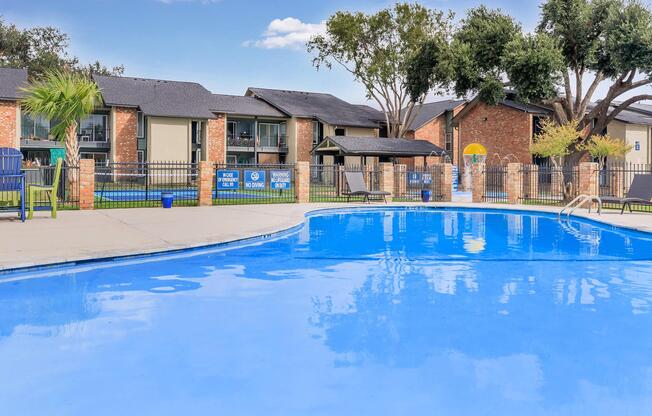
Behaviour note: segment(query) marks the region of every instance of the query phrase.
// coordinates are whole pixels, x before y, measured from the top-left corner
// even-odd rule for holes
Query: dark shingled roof
[[[553,113],[551,109],[538,105],[522,102],[508,98],[498,102],[497,105],[502,105],[527,113],[543,116],[549,116]],[[458,125],[468,112],[480,102],[479,96],[475,96],[453,119],[453,125]],[[510,92],[507,96],[512,96]]]
[[[639,103],[634,103],[629,106],[627,110],[640,113],[650,116],[652,116],[652,105]],[[622,102],[617,101],[613,101],[613,106],[617,106],[621,104]]]
[[[652,113],[648,114],[644,111],[640,111],[634,110],[631,105],[627,110],[621,111],[615,118],[615,120],[631,124],[652,125]],[[592,103],[587,107],[587,112],[595,108],[596,104]],[[614,102],[611,106],[609,111],[613,111],[619,103]]]
[[[328,153],[333,153],[333,150],[326,150],[326,148],[337,147],[341,155],[366,156],[441,156],[446,152],[439,147],[425,140],[419,140],[392,138],[359,137],[345,136],[328,136],[318,145],[313,150],[313,152]]]
[[[222,113],[232,114],[247,115],[267,117],[287,117],[287,115],[268,104],[264,101],[253,97],[213,94],[211,100],[209,110]]]
[[[0,68],[0,99],[5,100],[19,100],[22,96],[21,87],[25,87],[27,84],[28,74],[25,69],[7,68]]]
[[[408,128],[410,130],[416,130],[437,117],[443,114],[447,111],[451,111],[466,102],[464,100],[446,100],[442,101],[428,103],[424,103],[419,111],[416,107],[414,111],[418,111],[417,115],[413,119]],[[403,109],[401,113],[401,118],[405,113],[406,109]]]
[[[258,88],[249,88],[247,94],[260,98],[287,114],[296,117],[303,117],[316,118],[326,123],[338,126],[361,127],[378,128],[378,122],[384,119],[382,113],[367,106],[357,106],[342,100],[330,94],[270,89]]]
[[[124,77],[93,75],[93,78],[100,88],[105,103],[110,106],[120,106],[139,107],[145,115],[154,116],[200,118],[215,118],[214,114],[209,109],[213,94],[198,83]]]

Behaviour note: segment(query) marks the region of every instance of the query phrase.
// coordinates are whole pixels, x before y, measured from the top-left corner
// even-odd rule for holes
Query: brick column
[[[216,114],[216,119],[209,119],[207,125],[207,134],[205,147],[206,149],[206,155],[205,157],[206,161],[211,161],[217,163],[225,163],[226,159],[226,116],[223,114]]]
[[[20,147],[18,127],[19,105],[16,101],[0,101],[0,147],[6,147],[19,149]]]
[[[551,166],[551,195],[561,197],[563,198],[564,194],[564,187],[565,189],[563,170],[561,167]]]
[[[440,187],[442,195],[441,202],[452,202],[452,164],[448,163],[434,165],[436,170],[436,172],[440,172]]]
[[[395,176],[395,180],[399,179],[398,180],[398,185],[396,188],[394,197],[399,198],[404,197],[406,192],[407,180],[406,176],[407,166],[404,164],[396,164],[395,167],[395,175],[399,175],[397,179]]]
[[[384,163],[386,162],[380,164],[381,173],[380,186],[380,191],[387,192],[391,194],[386,197],[387,202],[393,202],[394,186],[394,167],[393,163]]]
[[[79,162],[79,180],[80,182],[79,187],[80,191],[79,200],[79,206],[81,210],[90,210],[94,209],[95,162],[91,159],[81,159]]]
[[[579,168],[579,194],[594,195],[599,195],[599,167],[598,163],[588,162],[581,162]]]
[[[526,172],[524,172],[524,176],[523,180],[526,185],[523,192],[524,192],[523,196],[532,199],[538,196],[539,165],[529,165]]]
[[[471,187],[472,195],[472,202],[476,203],[480,203],[484,202],[485,180],[485,163],[479,163],[472,166],[472,183]]]
[[[517,204],[521,202],[523,189],[522,185],[523,179],[523,164],[519,163],[509,163],[507,166],[506,183],[507,199],[509,204]]]
[[[201,206],[211,206],[213,202],[213,184],[214,166],[213,162],[207,161],[201,161],[199,164],[198,173],[199,183],[197,184],[198,190],[198,204]]]
[[[297,203],[306,203],[310,202],[310,166],[309,162],[303,161],[296,162],[295,183],[295,190]]]

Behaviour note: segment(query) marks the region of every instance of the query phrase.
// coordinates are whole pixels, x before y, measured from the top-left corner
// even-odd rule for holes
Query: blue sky
[[[279,0],[275,1],[195,0],[0,0],[0,13],[6,21],[25,27],[40,25],[55,25],[70,35],[71,52],[83,61],[98,59],[108,65],[124,64],[126,68],[126,75],[177,80],[198,81],[213,92],[241,95],[250,86],[329,92],[354,103],[365,103],[364,90],[343,70],[315,70],[305,49],[297,47],[297,41],[318,28],[320,23],[337,10],[352,10],[373,11],[392,5],[392,1],[347,1]],[[484,3],[491,7],[499,7],[513,15],[528,29],[536,25],[539,0],[432,0],[420,2],[428,7],[454,10],[459,16],[467,9]]]

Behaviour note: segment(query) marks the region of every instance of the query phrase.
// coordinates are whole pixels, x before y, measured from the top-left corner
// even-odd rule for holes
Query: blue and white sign
[[[422,180],[424,185],[428,185],[432,184],[432,174],[428,173],[424,173],[422,176]]]
[[[291,170],[274,170],[270,172],[270,184],[272,189],[290,189],[291,183]]]
[[[244,185],[245,189],[265,189],[265,170],[245,170],[245,183]]]
[[[411,185],[420,185],[422,176],[421,173],[417,172],[409,172],[408,175],[408,184]]]
[[[639,151],[641,150],[641,146],[640,141],[636,141],[635,144],[635,151]]]
[[[216,185],[218,190],[231,190],[239,188],[239,170],[217,170],[217,183]]]

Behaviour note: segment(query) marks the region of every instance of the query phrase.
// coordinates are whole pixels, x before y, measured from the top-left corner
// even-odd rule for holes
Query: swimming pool
[[[560,223],[552,215],[501,211],[419,209],[374,209],[348,212],[329,212],[310,217],[305,226],[274,238],[227,247],[5,275],[0,283],[0,408],[5,415],[219,414],[224,415],[497,415],[646,415],[652,407],[652,239],[649,235],[577,220]]]

